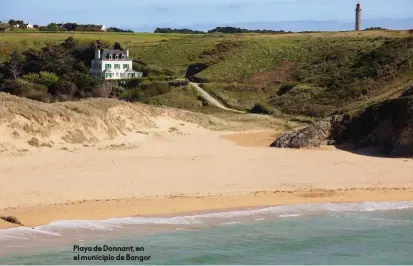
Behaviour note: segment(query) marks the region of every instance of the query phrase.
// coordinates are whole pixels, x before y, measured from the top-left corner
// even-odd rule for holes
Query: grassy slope
[[[37,32],[7,32],[3,33],[0,33],[0,61],[6,60],[13,50],[23,50],[29,48],[39,49],[47,43],[55,44],[62,43],[66,38],[71,37],[86,42],[95,41],[99,39],[108,41],[113,43],[115,42],[119,42],[130,49],[135,50],[140,47],[154,43],[175,39],[182,38],[182,35],[174,34],[159,34],[141,33],[137,34],[131,33],[95,33],[77,32],[75,33],[69,32],[49,33]]]
[[[59,43],[70,35],[83,41],[92,41],[98,39],[120,43],[129,48],[133,57],[154,68],[171,70],[179,76],[184,76],[188,66],[194,63],[202,63],[210,66],[206,69],[195,76],[210,82],[204,88],[219,98],[227,105],[241,109],[248,109],[258,102],[268,103],[286,113],[323,116],[335,111],[345,109],[358,109],[383,98],[396,96],[411,82],[410,75],[403,73],[373,83],[365,80],[355,83],[347,80],[354,80],[351,71],[362,68],[356,65],[362,53],[372,54],[386,43],[386,39],[404,38],[410,35],[407,31],[372,31],[370,32],[335,32],[323,33],[275,35],[244,34],[240,35],[188,35],[164,34],[95,33],[0,33],[0,59],[4,60],[13,49],[21,50],[26,47],[41,48],[46,42]],[[198,97],[191,92],[177,89],[165,95],[157,96],[153,99],[153,103],[193,109],[201,105]],[[282,85],[291,82],[300,83],[295,89],[281,96],[276,94]],[[348,79],[335,90],[331,90],[330,83],[336,86],[334,82],[343,77]],[[363,92],[356,98],[345,99],[349,94],[361,92],[365,87],[369,87],[368,93]],[[410,60],[413,55],[406,50],[403,55]],[[402,51],[397,48],[394,52]]]

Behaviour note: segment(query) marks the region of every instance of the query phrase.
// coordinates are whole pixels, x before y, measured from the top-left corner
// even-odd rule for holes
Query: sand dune
[[[38,102],[4,93],[0,93],[0,152],[6,153],[19,154],[26,152],[32,147],[65,147],[69,144],[95,144],[107,140],[112,140],[120,136],[124,136],[132,132],[146,131],[152,129],[162,130],[168,132],[169,128],[160,128],[155,122],[156,118],[163,117],[173,120],[180,120],[193,123],[206,127],[224,126],[225,122],[215,117],[171,108],[159,108],[137,103],[128,103],[112,99],[95,99],[76,102],[70,102],[49,104]]]

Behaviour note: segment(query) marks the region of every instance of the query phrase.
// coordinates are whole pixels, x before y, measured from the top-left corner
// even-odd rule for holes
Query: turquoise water
[[[202,216],[214,219],[201,222],[199,218],[191,218],[194,223],[184,223],[182,219],[174,218],[173,226],[161,232],[151,232],[130,228],[127,232],[127,236],[105,238],[98,241],[84,241],[74,243],[82,247],[91,247],[107,245],[113,247],[141,247],[145,250],[130,252],[73,252],[73,243],[58,248],[39,250],[16,254],[0,258],[0,264],[102,264],[104,261],[77,261],[72,258],[78,255],[89,256],[98,255],[113,256],[129,254],[138,258],[152,256],[146,261],[121,261],[117,260],[107,261],[107,264],[276,264],[413,264],[413,209],[407,207],[394,210],[351,209],[352,211],[334,211],[280,214],[270,215],[268,211],[253,211],[235,212]]]

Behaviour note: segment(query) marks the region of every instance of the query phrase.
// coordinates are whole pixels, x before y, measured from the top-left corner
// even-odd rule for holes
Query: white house
[[[105,25],[101,25],[100,30],[102,31],[106,31],[106,29]]]
[[[33,25],[29,22],[26,26],[27,29],[33,29]]]
[[[129,58],[129,50],[124,51],[120,50],[96,49],[95,52],[95,58],[91,62],[92,67],[91,71],[92,75],[99,78],[109,79],[129,79],[131,78],[142,77],[143,73],[134,71],[132,67],[132,59]]]

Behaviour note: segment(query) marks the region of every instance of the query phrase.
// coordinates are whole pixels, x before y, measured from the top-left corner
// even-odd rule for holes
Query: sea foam
[[[311,204],[290,205],[269,207],[267,208],[220,212],[202,214],[186,216],[166,217],[136,217],[114,218],[103,220],[86,220],[56,221],[49,224],[31,228],[23,227],[0,230],[0,240],[11,239],[22,239],[34,234],[54,236],[58,237],[62,235],[60,232],[68,230],[77,230],[82,229],[98,231],[107,230],[115,230],[124,226],[143,225],[198,225],[207,223],[212,224],[230,224],[234,222],[234,219],[251,218],[251,220],[261,220],[265,216],[277,218],[296,217],[304,215],[344,213],[355,212],[365,212],[395,210],[399,210],[413,208],[413,201],[405,201],[403,202],[373,202],[351,203],[333,203]]]

